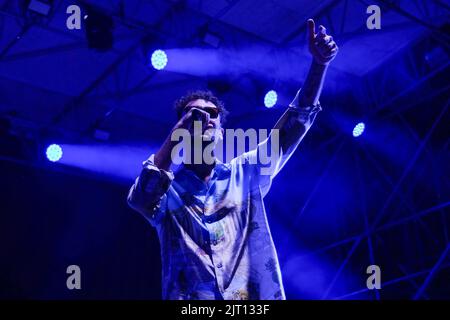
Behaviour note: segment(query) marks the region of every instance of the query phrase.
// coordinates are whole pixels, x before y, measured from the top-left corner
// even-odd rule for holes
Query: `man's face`
[[[189,102],[184,109],[183,114],[187,113],[192,108],[200,109],[206,112],[210,115],[208,123],[204,127],[203,134],[210,136],[214,135],[216,141],[218,137],[219,139],[218,135],[222,135],[221,118],[219,113],[219,109],[212,102],[201,99],[197,99]],[[206,134],[205,133],[206,130],[210,130]]]

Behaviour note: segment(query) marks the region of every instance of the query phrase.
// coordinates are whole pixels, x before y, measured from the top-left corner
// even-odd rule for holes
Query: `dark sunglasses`
[[[183,113],[185,114],[190,111],[189,110],[193,108],[197,108],[202,110],[208,113],[209,114],[211,119],[215,119],[218,117],[220,112],[219,111],[217,108],[207,107],[205,108],[197,106],[190,106],[187,108],[185,108]]]

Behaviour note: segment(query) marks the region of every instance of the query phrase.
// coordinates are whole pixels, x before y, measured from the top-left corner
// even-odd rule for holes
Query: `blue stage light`
[[[59,145],[55,144],[49,145],[46,151],[46,155],[49,161],[53,162],[57,162],[58,161],[62,158],[63,153],[62,149]]]
[[[276,91],[272,90],[268,91],[270,92],[267,92],[264,98],[264,103],[267,108],[271,108],[272,107],[276,104],[277,100],[277,95]]]
[[[152,54],[151,58],[151,62],[153,67],[158,70],[160,70],[164,69],[167,64],[168,60],[168,58],[166,54],[163,50],[155,50]]]
[[[359,123],[354,127],[353,132],[353,136],[355,137],[359,137],[364,132],[365,128],[365,124],[362,122]]]

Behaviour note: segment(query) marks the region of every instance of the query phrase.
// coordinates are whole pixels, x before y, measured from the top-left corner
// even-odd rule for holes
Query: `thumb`
[[[313,41],[315,37],[315,23],[313,19],[308,19],[307,23],[308,25],[308,37],[310,41]]]

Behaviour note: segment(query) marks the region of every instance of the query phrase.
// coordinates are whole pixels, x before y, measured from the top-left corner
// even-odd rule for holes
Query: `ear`
[[[223,140],[224,138],[224,128],[221,127],[220,130],[220,135],[219,139]]]
[[[215,130],[217,130],[216,132],[217,136],[216,134],[216,138],[219,140],[222,140],[223,142],[224,138],[224,129],[222,128],[220,128],[220,131],[221,132],[217,132],[218,131],[219,131],[218,129]]]

